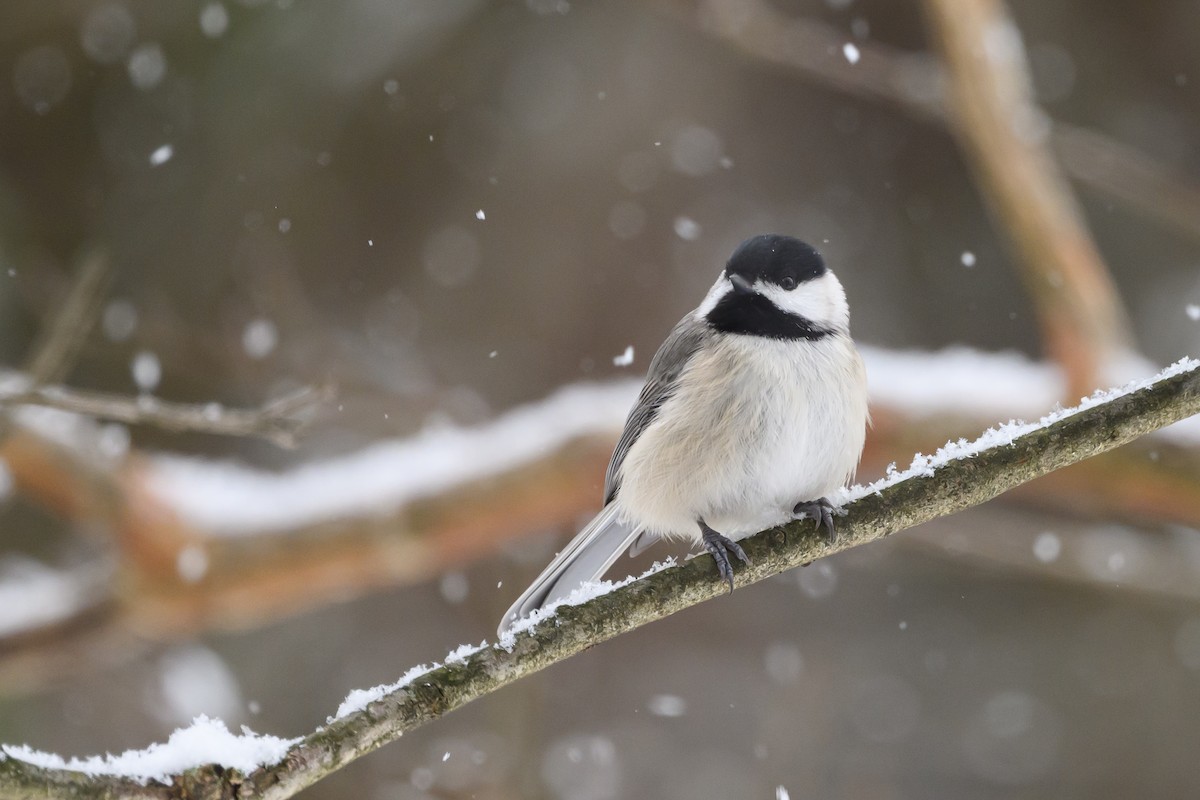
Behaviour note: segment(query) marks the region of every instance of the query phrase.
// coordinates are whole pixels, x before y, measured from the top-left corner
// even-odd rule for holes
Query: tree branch
[[[108,285],[112,278],[111,264],[105,250],[97,247],[85,256],[60,307],[39,334],[25,365],[29,390],[35,390],[46,384],[58,381],[69,372],[97,318]],[[0,415],[0,441],[7,439],[12,431],[12,419],[5,415]]]
[[[282,447],[294,447],[296,436],[308,422],[305,413],[328,401],[334,392],[331,385],[318,387],[306,387],[269,403],[257,409],[229,409],[215,403],[195,404],[172,403],[148,395],[134,398],[111,394],[69,389],[65,387],[49,387],[8,391],[0,390],[0,408],[22,405],[41,406],[127,424],[150,425],[173,432],[193,432],[233,436],[254,436],[264,438]]]
[[[76,798],[84,800],[149,800],[171,796],[167,787],[152,784],[145,787],[133,779],[108,776],[89,776],[71,771],[42,768],[16,759],[0,757],[0,796],[6,800],[27,800],[53,798]]]
[[[189,770],[166,785],[40,768],[13,758],[0,761],[0,798],[60,797],[221,798],[232,796],[276,800],[289,797],[354,760],[471,701],[613,637],[725,593],[710,557],[698,557],[680,566],[664,569],[577,606],[560,606],[555,615],[516,635],[507,647],[488,647],[428,672],[299,740],[281,761],[246,774],[212,765]],[[756,535],[742,542],[753,563],[738,570],[738,585],[745,586],[828,555],[872,542],[926,521],[977,505],[1036,477],[1116,447],[1200,411],[1200,362],[1184,362],[1141,388],[1055,415],[1047,424],[985,435],[975,448],[956,448],[957,458],[938,465],[914,469],[912,474],[874,492],[869,486],[840,519],[838,541],[829,543],[802,520]]]
[[[1002,0],[925,0],[924,4],[946,65],[953,111],[952,126],[971,167],[1018,254],[1022,277],[1036,308],[1048,353],[1067,370],[1068,397],[1078,397],[1101,381],[1096,378],[1133,352],[1128,320],[1116,290],[1073,195],[1048,146],[1049,122],[1033,100],[1032,83],[1021,37]]]
[[[104,248],[95,248],[86,254],[60,307],[40,334],[25,369],[34,387],[61,381],[72,367],[98,316],[113,275],[110,259]]]
[[[945,76],[941,67],[924,54],[907,52],[872,41],[854,41],[861,55],[858,63],[850,65],[840,52],[848,37],[842,30],[808,19],[784,15],[762,0],[707,0],[699,13],[693,0],[660,0],[661,8],[751,57],[791,69],[814,82],[868,100],[886,103],[916,118],[944,125],[950,121],[944,94]],[[1124,203],[1128,208],[1194,239],[1200,238],[1200,186],[1169,165],[1101,133],[1050,119],[1050,140],[1067,174],[1105,197]]]

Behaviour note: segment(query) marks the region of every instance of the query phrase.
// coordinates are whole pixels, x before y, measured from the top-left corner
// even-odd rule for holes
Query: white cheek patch
[[[801,316],[819,325],[827,325],[833,322],[837,314],[836,301],[838,288],[832,279],[832,273],[826,272],[819,277],[801,284],[795,289],[789,292],[774,284],[756,282],[755,289],[770,300],[777,307],[783,311]]]
[[[732,285],[725,276],[724,271],[722,271],[702,302],[694,312],[694,316],[698,319],[704,319],[715,307],[722,298],[732,290]]]

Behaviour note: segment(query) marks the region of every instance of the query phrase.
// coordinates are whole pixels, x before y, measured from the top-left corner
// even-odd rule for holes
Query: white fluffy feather
[[[516,619],[574,590],[580,582],[598,578],[636,540],[636,550],[655,537],[703,541],[699,520],[733,540],[789,520],[797,503],[816,501],[832,494],[853,476],[863,445],[868,417],[865,369],[848,332],[849,313],[844,292],[837,278],[828,270],[790,290],[759,280],[751,287],[781,310],[805,318],[815,330],[830,332],[820,337],[786,339],[718,332],[704,321],[734,287],[723,272],[692,316],[678,325],[651,364],[657,387],[663,387],[663,375],[671,375],[669,387],[649,398],[644,394],[627,424],[623,457],[614,454],[616,497],[564,549],[521,596],[501,621],[501,633]],[[640,417],[645,428],[632,427]]]
[[[614,502],[624,523],[661,537],[701,540],[697,518],[733,539],[767,528],[790,518],[794,505],[830,494],[853,476],[863,444],[867,411],[864,368],[848,336],[831,336],[810,344],[725,335],[692,360],[676,392],[629,450],[621,470],[621,490]]]

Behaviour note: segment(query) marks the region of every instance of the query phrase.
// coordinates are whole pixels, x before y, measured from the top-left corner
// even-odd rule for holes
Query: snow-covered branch
[[[567,603],[540,613],[497,645],[459,648],[440,667],[414,669],[395,684],[352,693],[326,725],[300,739],[288,741],[245,733],[237,737],[206,718],[149,750],[100,759],[64,761],[61,757],[5,746],[0,764],[0,798],[56,797],[285,798],[409,731],[510,683],[596,644],[726,592],[709,557],[701,558],[655,570],[638,579],[592,587]],[[876,484],[850,490],[837,541],[830,544],[803,520],[761,533],[743,542],[753,563],[738,570],[737,581],[742,587],[839,551],[873,542],[890,534],[984,502],[1024,482],[1131,441],[1147,433],[1200,412],[1200,362],[1185,359],[1150,381],[1095,395],[1076,408],[1054,413],[1033,424],[1010,423],[988,431],[975,442],[953,442],[933,456],[917,456],[908,470],[893,473]]]

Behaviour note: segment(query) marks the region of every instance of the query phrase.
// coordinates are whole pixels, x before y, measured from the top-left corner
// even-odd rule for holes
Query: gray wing
[[[622,434],[615,448],[606,472],[604,492],[605,504],[611,502],[619,488],[619,470],[630,448],[654,419],[660,407],[674,393],[680,374],[710,333],[708,326],[689,313],[674,327],[651,361],[646,380],[637,402],[629,414]]]

